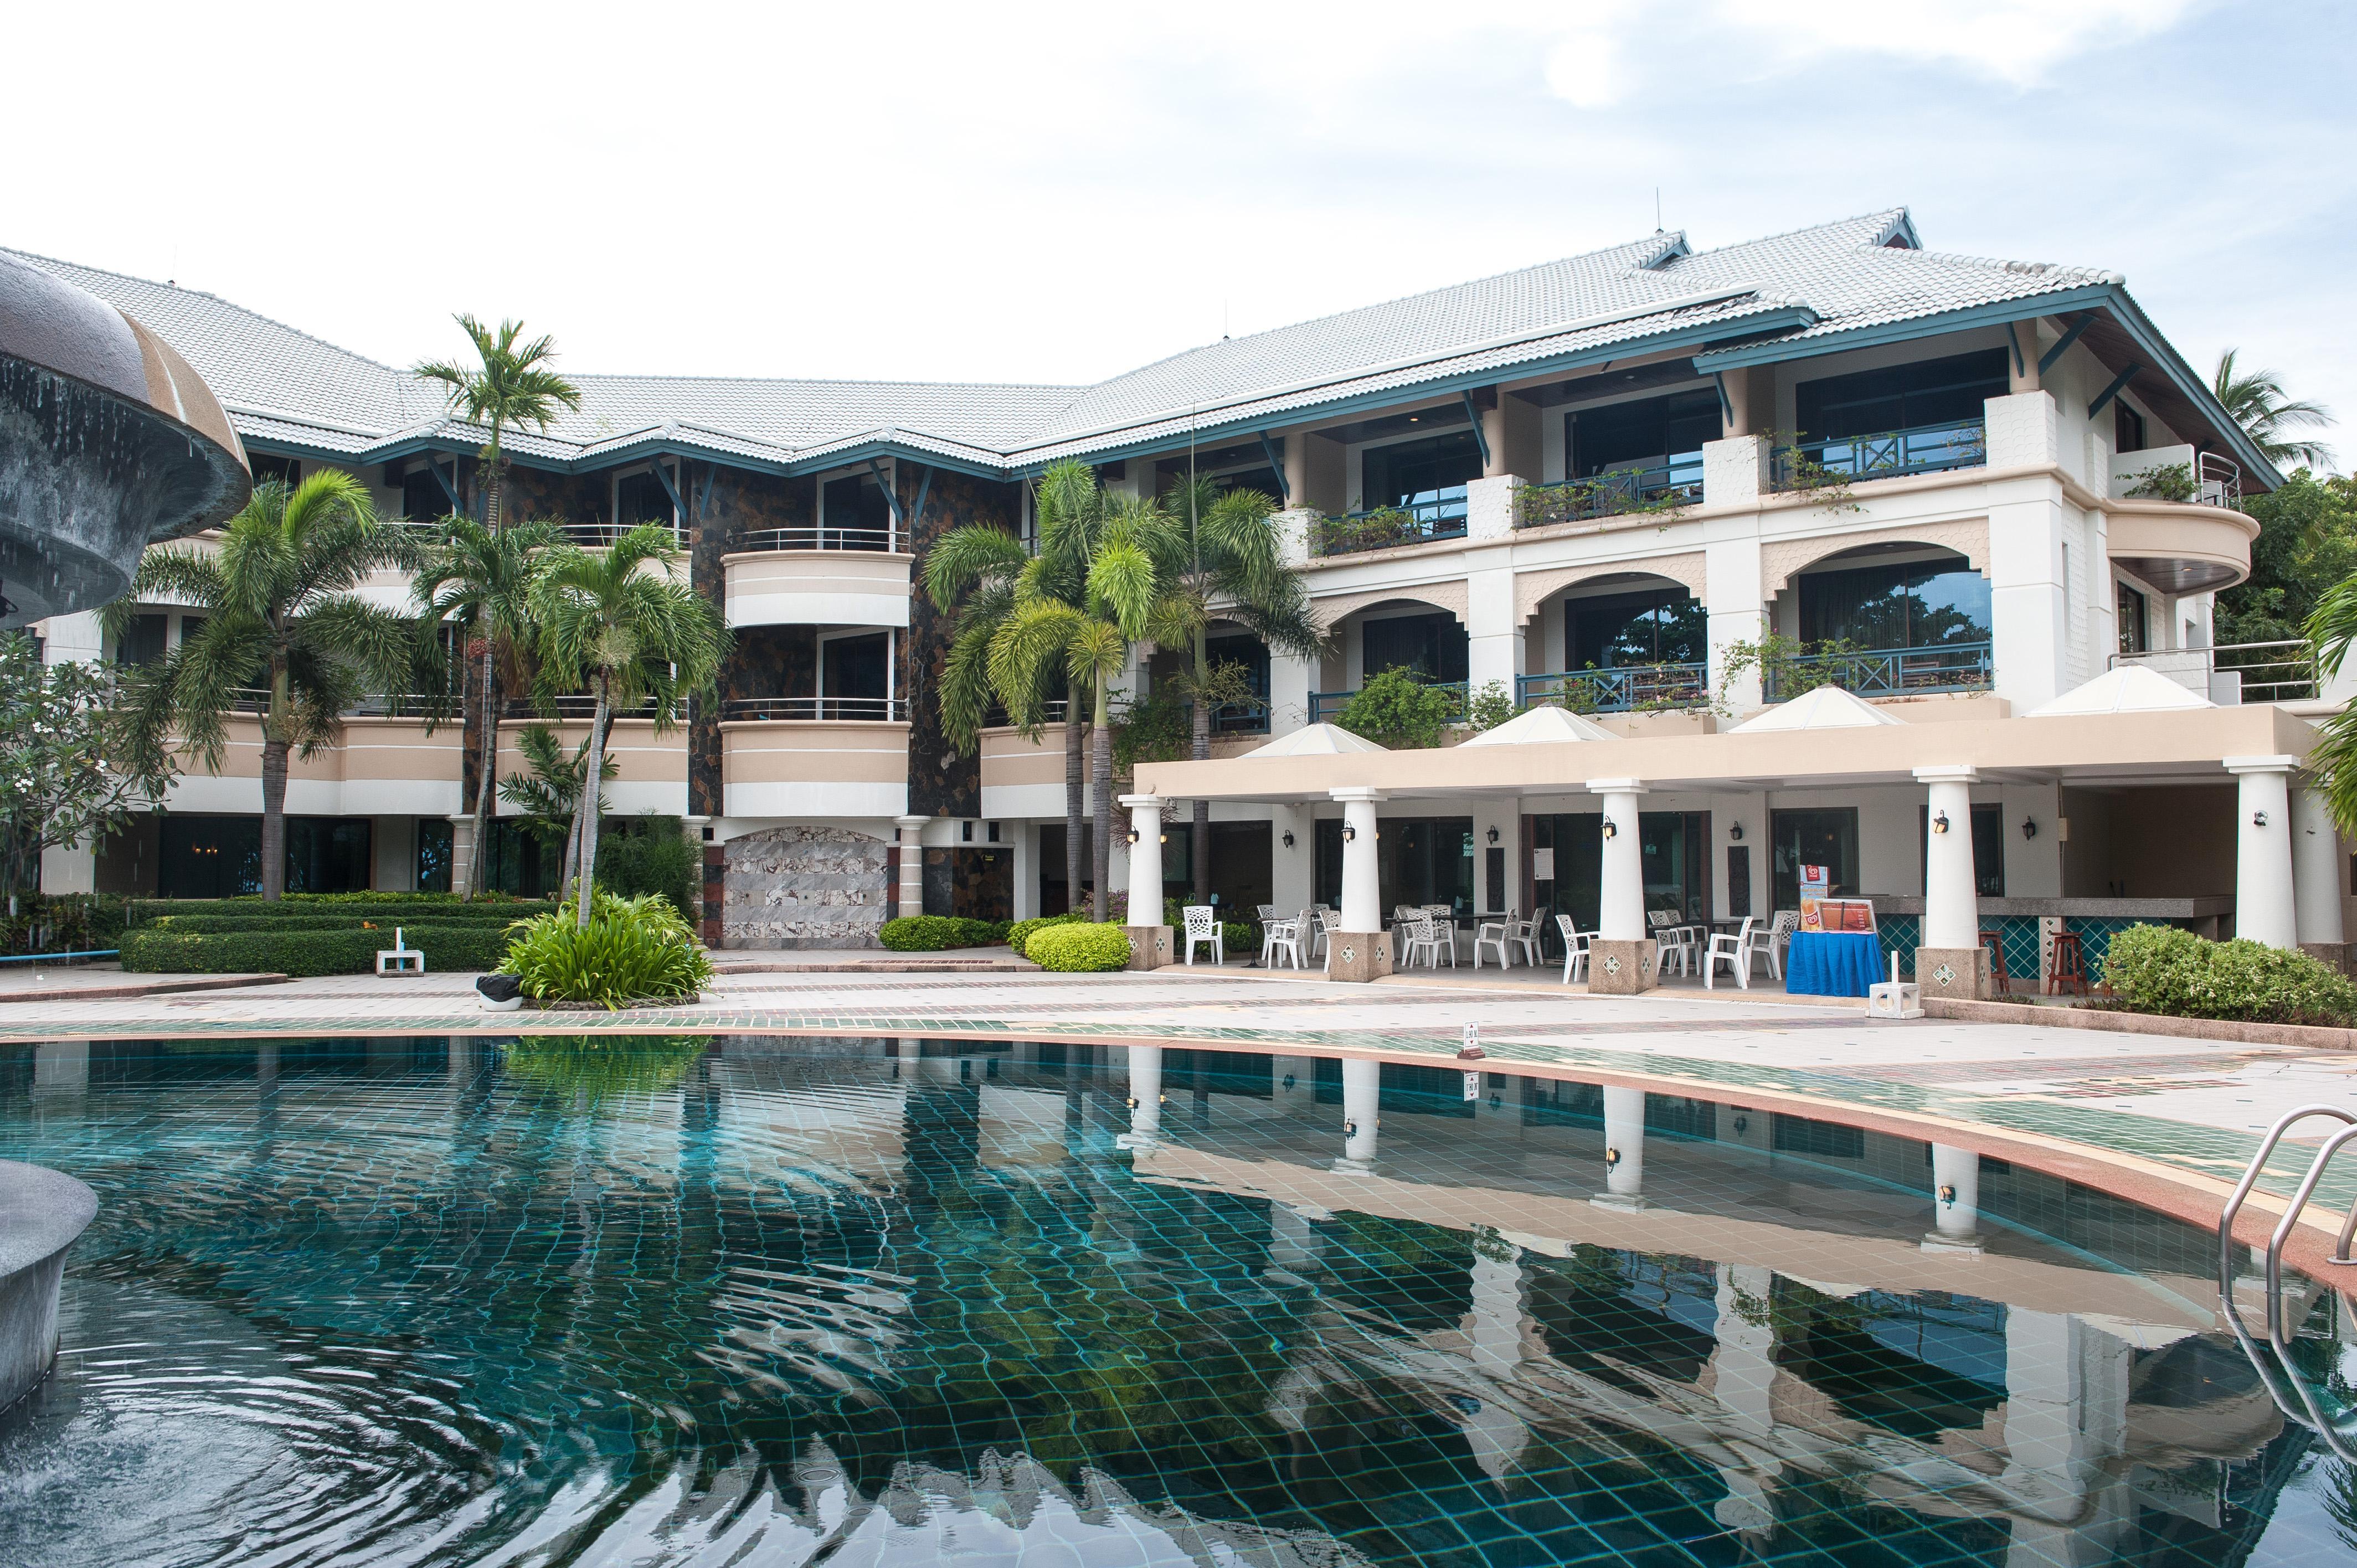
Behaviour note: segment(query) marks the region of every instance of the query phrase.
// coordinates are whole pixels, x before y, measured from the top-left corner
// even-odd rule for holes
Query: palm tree
[[[474,347],[479,364],[469,368],[454,360],[422,361],[414,368],[417,376],[446,384],[450,409],[489,430],[489,438],[480,450],[486,482],[485,525],[496,532],[501,525],[505,466],[504,438],[509,429],[527,427],[544,431],[561,407],[578,412],[583,399],[578,387],[546,367],[554,356],[552,338],[546,335],[519,345],[523,324],[512,319],[503,321],[495,334],[467,312],[454,317]]]
[[[1284,562],[1272,499],[1254,489],[1233,489],[1222,495],[1214,481],[1190,473],[1166,494],[1163,504],[1179,529],[1182,550],[1174,584],[1175,630],[1192,660],[1183,683],[1192,715],[1191,755],[1196,761],[1209,758],[1212,708],[1239,695],[1209,663],[1208,628],[1215,617],[1238,622],[1259,637],[1271,651],[1307,659],[1323,652],[1328,637],[1313,614],[1308,592],[1298,573]],[[1200,903],[1210,897],[1209,800],[1192,801],[1191,830],[1194,894]]]
[[[2311,402],[2290,400],[2278,373],[2265,369],[2237,373],[2237,349],[2228,349],[2221,355],[2212,381],[2215,397],[2268,460],[2278,464],[2287,461],[2312,467],[2324,467],[2333,461],[2332,448],[2319,442],[2294,437],[2289,433],[2298,429],[2328,427],[2335,422],[2326,408]]]
[[[587,551],[566,544],[547,553],[531,591],[546,688],[560,681],[586,683],[595,699],[584,777],[604,779],[607,734],[614,712],[651,703],[658,732],[678,722],[688,696],[711,691],[733,639],[718,614],[685,582],[673,534],[666,528],[646,523],[633,529],[607,551]],[[593,790],[583,789],[580,806],[577,925],[588,926],[599,821]]]
[[[500,700],[498,674],[503,660],[512,667],[535,640],[529,597],[538,553],[555,545],[562,538],[554,525],[537,521],[498,531],[455,514],[443,521],[438,536],[424,552],[412,591],[420,614],[419,631],[425,662],[438,667],[442,657],[442,628],[451,625],[468,638],[467,663],[480,660],[479,687],[481,757],[476,793],[468,887],[476,894],[483,891],[496,777]],[[436,689],[448,689],[445,673]]]
[[[167,597],[205,613],[201,627],[164,660],[140,672],[129,693],[133,767],[142,770],[166,758],[177,740],[218,773],[227,748],[226,713],[259,703],[262,736],[262,894],[272,901],[284,896],[286,861],[285,808],[289,753],[304,757],[340,737],[343,714],[372,691],[395,698],[409,689],[415,668],[412,625],[358,594],[373,571],[414,565],[414,551],[401,532],[377,523],[365,487],[347,473],[321,469],[294,488],[271,480],[256,486],[248,506],[228,523],[216,550],[186,543],[146,552],[125,596],[102,612],[108,631],[121,635],[140,601]]]
[[[521,811],[520,826],[544,843],[563,837],[563,865],[559,882],[560,896],[574,879],[579,845],[577,829],[581,797],[587,770],[588,737],[568,753],[555,732],[544,724],[527,725],[516,736],[516,748],[530,770],[528,774],[510,774],[500,785],[500,796]],[[619,775],[619,759],[608,755],[604,761],[598,811],[602,814],[607,808],[602,785]]]

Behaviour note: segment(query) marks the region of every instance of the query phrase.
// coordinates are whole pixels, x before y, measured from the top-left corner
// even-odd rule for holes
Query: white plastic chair
[[[1205,905],[1185,906],[1182,910],[1186,942],[1186,963],[1191,967],[1195,962],[1195,951],[1199,943],[1209,942],[1212,947],[1215,963],[1223,965],[1225,961],[1222,929],[1215,907]]]
[[[1494,948],[1501,970],[1512,966],[1508,951],[1509,944],[1517,940],[1522,925],[1510,909],[1498,918],[1480,921],[1476,927],[1472,950],[1473,968],[1480,970],[1483,947]]]
[[[1738,933],[1713,933],[1705,958],[1706,989],[1714,989],[1717,966],[1722,962],[1727,964],[1741,988],[1748,990],[1750,977],[1750,955],[1759,950],[1753,940],[1757,917],[1746,917]]]
[[[1555,919],[1566,944],[1566,955],[1562,983],[1570,984],[1576,974],[1584,979],[1589,954],[1588,944],[1594,933],[1577,931],[1569,915],[1556,915]]]
[[[1412,918],[1400,922],[1395,928],[1395,938],[1403,954],[1401,969],[1414,968],[1420,953],[1434,969],[1437,970],[1442,939],[1437,934],[1433,918],[1429,915],[1418,914]]]
[[[1273,955],[1281,951],[1291,958],[1293,967],[1298,970],[1306,967],[1301,937],[1305,916],[1289,920],[1264,918],[1264,943],[1261,961],[1264,967],[1274,968]]]
[[[1445,953],[1451,968],[1458,967],[1458,961],[1456,946],[1456,927],[1453,905],[1436,904],[1424,906],[1418,913],[1432,921],[1438,952]]]
[[[1696,957],[1696,945],[1693,928],[1678,924],[1675,912],[1664,909],[1649,910],[1648,918],[1659,950],[1661,969],[1665,973],[1672,961],[1675,960],[1680,974],[1690,975]]]
[[[1761,939],[1762,949],[1766,952],[1770,977],[1782,980],[1782,961],[1788,951],[1792,938],[1798,929],[1800,918],[1798,910],[1784,910],[1774,913],[1771,925]]]
[[[1333,957],[1332,935],[1338,930],[1340,918],[1339,911],[1320,906],[1312,911],[1316,923],[1315,946],[1322,955],[1325,968],[1330,972]]]

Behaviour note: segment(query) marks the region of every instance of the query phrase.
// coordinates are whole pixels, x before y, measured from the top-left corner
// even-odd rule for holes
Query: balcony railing
[[[1312,693],[1309,701],[1309,722],[1314,724],[1331,721],[1358,692],[1354,691]],[[1451,693],[1455,705],[1447,721],[1452,723],[1461,722],[1466,717],[1468,683],[1464,682],[1428,683],[1433,689]]]
[[[511,698],[505,704],[504,718],[508,720],[589,720],[595,716],[596,697],[584,693],[570,693],[545,699]],[[657,703],[651,696],[633,707],[613,709],[612,717],[644,717],[655,712]]]
[[[680,534],[675,526],[658,521],[649,522],[625,523],[597,521],[563,523],[560,532],[566,542],[587,549],[608,549],[640,527],[651,526],[661,529],[672,535],[673,548],[681,548]]]
[[[889,553],[894,549],[895,536],[892,528],[878,529],[802,526],[755,531],[731,537],[727,545],[732,552],[757,553],[801,551],[851,551]]]
[[[897,722],[907,719],[906,699],[901,697],[763,697],[733,699],[726,703],[723,715],[729,721],[835,721]]]
[[[1707,670],[1704,663],[1669,663],[1521,676],[1516,679],[1518,706],[1524,709],[1545,703],[1565,706],[1578,712],[1621,713],[1642,709],[1696,706],[1708,702]]]
[[[1463,537],[1467,531],[1467,491],[1462,485],[1442,489],[1406,505],[1380,507],[1318,520],[1311,532],[1316,555],[1328,556],[1352,553],[1436,540]]]
[[[1674,455],[1653,462],[1557,483],[1525,485],[1516,494],[1514,526],[1526,528],[1630,514],[1669,511],[1704,499],[1701,455]]]
[[[1986,465],[1986,456],[1985,420],[1977,418],[1888,432],[1824,440],[1803,439],[1776,451],[1773,483],[1778,489],[1804,489],[1858,480],[1881,478]]]
[[[459,705],[457,696],[448,693],[440,697],[416,693],[392,698],[380,694],[366,695],[342,712],[342,716],[392,716],[422,717],[431,713],[445,718],[456,715]],[[234,691],[225,712],[259,716],[267,712],[271,693],[266,688],[242,688]]]
[[[2110,664],[2141,663],[2222,705],[2311,700],[2319,691],[2313,648],[2302,639],[2217,646],[2204,649],[2132,652],[2112,655]]]
[[[1993,644],[1985,642],[1943,644],[1918,648],[1835,651],[1773,660],[1767,671],[1765,697],[1778,703],[1820,685],[1837,685],[1860,697],[1911,695],[1987,690],[1993,684]]]
[[[1266,701],[1244,701],[1220,704],[1211,711],[1211,732],[1215,736],[1253,736],[1269,734],[1271,708]]]

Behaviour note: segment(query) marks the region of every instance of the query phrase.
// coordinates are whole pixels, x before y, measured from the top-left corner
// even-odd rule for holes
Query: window
[[[1608,669],[1662,663],[1698,663],[1707,659],[1707,618],[1704,606],[1683,587],[1566,600],[1565,644],[1566,670]]]
[[[892,521],[889,500],[873,474],[854,474],[825,481],[820,488],[820,521],[822,548],[885,551],[892,543]]]
[[[1778,1112],[1772,1118],[1772,1149],[1779,1153],[1792,1153],[1817,1157],[1857,1160],[1865,1158],[1864,1134],[1862,1129]]]
[[[453,826],[447,819],[421,817],[416,820],[414,884],[418,892],[450,892],[453,851]]]
[[[1703,445],[1723,435],[1723,418],[1716,392],[1701,390],[1574,411],[1566,417],[1566,446],[1569,477],[1581,479],[1620,470],[1671,470],[1663,483],[1700,483]]]
[[[1867,649],[1904,649],[1990,640],[1990,596],[1989,582],[1957,556],[1941,560],[1808,572],[1800,578],[1800,633],[1803,642],[1815,643],[1843,639]]]
[[[1246,633],[1211,636],[1206,643],[1208,662],[1214,671],[1223,664],[1240,665],[1252,695],[1249,702],[1216,708],[1211,718],[1213,734],[1261,734],[1269,730],[1267,705],[1270,691],[1270,654],[1265,641]]]
[[[1829,870],[1829,892],[1835,897],[1858,894],[1858,816],[1856,808],[1782,810],[1770,811],[1774,909],[1798,909],[1801,865],[1823,865]]]
[[[1385,918],[1395,905],[1450,904],[1459,916],[1473,912],[1475,895],[1473,821],[1469,817],[1432,819],[1384,818],[1377,825],[1378,894]],[[1320,901],[1340,907],[1343,843],[1340,819],[1323,819],[1317,823],[1315,875]],[[1214,877],[1221,875],[1215,861]]]
[[[1363,506],[1368,510],[1389,506],[1416,510],[1419,516],[1430,520],[1461,520],[1465,514],[1465,484],[1481,475],[1481,459],[1475,435],[1469,430],[1366,449],[1363,455]]]
[[[879,718],[887,715],[885,701],[890,694],[889,664],[890,633],[878,632],[821,639],[818,643],[823,717],[831,718]]]
[[[1970,811],[1976,895],[1981,897],[2001,897],[2005,896],[2003,810],[1998,803],[1975,803]],[[1930,812],[1928,804],[1919,807],[1919,865],[1927,870],[1930,836]]]
[[[676,510],[661,478],[650,470],[621,476],[616,482],[616,522],[623,528],[651,522],[670,529],[677,525]]]
[[[2147,443],[2146,421],[2143,415],[2128,404],[2125,397],[2115,399],[2115,451],[2123,454],[2144,450]]]
[[[298,459],[273,455],[249,452],[247,456],[253,478],[255,483],[276,482],[291,488],[298,484],[302,478],[302,465]]]
[[[2116,582],[2116,613],[2119,652],[2125,654],[2141,653],[2148,650],[2147,596],[2125,582]]]
[[[1438,682],[1462,682],[1468,678],[1468,639],[1465,628],[1450,613],[1439,612],[1434,614],[1393,617],[1362,622],[1362,671],[1367,677],[1392,669],[1408,669]]]
[[[437,520],[452,513],[452,505],[441,481],[430,470],[419,469],[405,474],[401,480],[403,516],[419,521]]]
[[[1985,400],[2007,394],[2010,385],[2007,349],[1994,349],[1802,382],[1796,389],[1796,409],[1801,435],[1814,440],[1829,439],[1983,420]]]
[[[160,613],[144,613],[135,617],[116,639],[115,662],[124,666],[145,665],[159,662],[166,654],[167,617]]]

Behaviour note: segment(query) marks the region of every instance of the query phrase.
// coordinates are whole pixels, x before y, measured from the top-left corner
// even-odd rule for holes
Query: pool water
[[[2282,1417],[2218,1318],[2207,1233],[2039,1173],[1828,1122],[1514,1075],[1165,1050],[785,1038],[522,1043],[433,1038],[321,1042],[61,1045],[0,1051],[0,1152],[82,1176],[102,1205],[69,1265],[59,1372],[0,1423],[0,1562],[12,1565],[258,1563],[1205,1564],[2134,1564],[2347,1563],[2357,1552],[2357,1476]],[[2300,1348],[2308,1373],[2346,1396],[2334,1302],[2319,1297]]]

